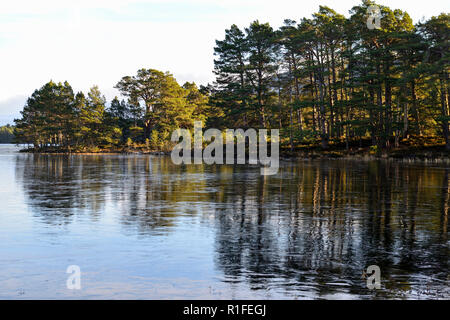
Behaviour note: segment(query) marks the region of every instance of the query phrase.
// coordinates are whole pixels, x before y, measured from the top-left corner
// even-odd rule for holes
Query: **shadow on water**
[[[448,234],[450,198],[449,168],[404,164],[399,162],[377,161],[321,160],[284,162],[276,176],[261,176],[256,166],[239,166],[173,165],[169,157],[100,155],[96,156],[66,155],[16,155],[16,180],[20,182],[26,195],[28,204],[40,220],[49,225],[70,224],[77,217],[86,218],[91,223],[100,223],[102,216],[111,213],[125,234],[138,234],[147,238],[170,233],[179,225],[185,223],[197,223],[214,234],[211,254],[218,276],[226,283],[237,288],[243,283],[253,290],[277,292],[289,298],[304,297],[331,297],[338,294],[363,297],[417,297],[424,296],[449,297],[449,249]],[[369,291],[362,273],[370,265],[380,266],[383,290]]]

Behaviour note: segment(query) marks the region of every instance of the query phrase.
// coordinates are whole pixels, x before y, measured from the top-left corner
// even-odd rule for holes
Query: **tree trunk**
[[[443,134],[446,144],[446,150],[450,150],[449,129],[449,124],[448,119],[447,121],[449,115],[447,107],[447,90],[445,80],[445,75],[441,75],[440,80],[441,90],[440,98],[441,96],[441,105],[442,113],[443,121],[442,119]]]

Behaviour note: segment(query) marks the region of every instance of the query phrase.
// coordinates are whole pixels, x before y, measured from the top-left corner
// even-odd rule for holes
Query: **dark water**
[[[324,160],[283,162],[276,176],[261,176],[257,166],[213,166],[201,165],[175,166],[169,157],[135,155],[43,155],[17,154],[17,147],[0,145],[0,298],[24,299],[33,298],[134,299],[223,299],[227,298],[284,299],[450,298],[448,219],[450,203],[450,165],[374,161]],[[378,265],[381,270],[381,290],[369,290],[361,272],[370,265]],[[69,290],[66,286],[68,265],[78,265],[81,269],[81,290]]]

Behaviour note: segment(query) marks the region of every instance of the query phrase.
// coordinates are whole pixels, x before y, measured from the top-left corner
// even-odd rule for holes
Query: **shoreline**
[[[445,149],[442,144],[437,146],[415,147],[405,147],[395,148],[388,150],[383,150],[376,152],[371,151],[370,148],[362,148],[346,150],[329,148],[328,150],[321,150],[320,147],[305,148],[292,151],[285,149],[280,149],[280,160],[307,159],[334,159],[357,160],[378,160],[382,159],[415,160],[427,160],[450,162],[450,151]],[[59,151],[53,150],[37,150],[31,149],[22,149],[18,152],[23,153],[57,155],[143,155],[170,156],[170,152],[133,149],[125,150],[110,150],[88,151],[71,151],[63,150]]]

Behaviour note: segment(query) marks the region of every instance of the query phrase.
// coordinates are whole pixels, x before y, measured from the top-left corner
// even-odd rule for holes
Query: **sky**
[[[360,4],[360,0],[288,0],[146,0],[81,0],[75,1],[53,0],[17,0],[0,2],[0,125],[12,123],[14,118],[18,118],[27,98],[35,90],[50,80],[57,82],[67,80],[76,91],[87,91],[96,84],[109,101],[120,94],[113,86],[125,75],[134,75],[139,68],[150,68],[171,72],[181,85],[186,81],[194,81],[198,84],[206,84],[213,81],[213,50],[216,39],[223,39],[225,30],[235,23],[242,29],[257,19],[261,22],[268,22],[275,28],[280,27],[285,19],[299,20],[317,11],[320,5],[325,5],[347,16],[352,6]],[[407,11],[415,23],[422,19],[450,11],[450,0],[413,1],[409,0],[377,0],[379,4]]]

